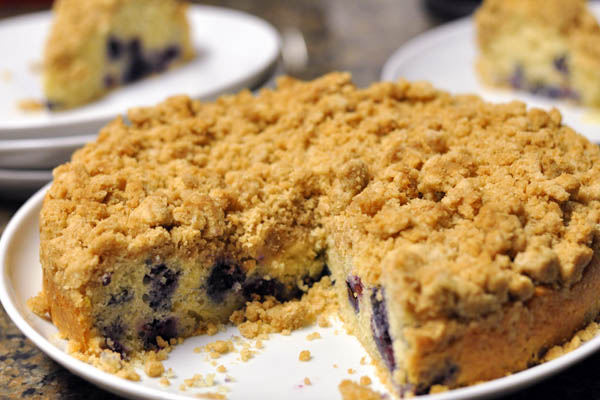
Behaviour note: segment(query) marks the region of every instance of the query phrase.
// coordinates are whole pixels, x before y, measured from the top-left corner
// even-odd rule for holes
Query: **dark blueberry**
[[[116,80],[114,76],[110,74],[106,74],[103,79],[103,83],[105,87],[110,88],[116,85]]]
[[[391,372],[394,370],[396,366],[391,337],[389,333],[389,324],[383,289],[374,289],[371,295],[371,300],[373,311],[371,322],[371,328],[374,334],[374,339],[384,362]],[[381,299],[380,301],[378,298],[378,292]]]
[[[123,80],[126,83],[137,81],[152,72],[152,67],[148,61],[143,56],[141,44],[139,39],[135,38],[130,41],[127,47],[128,64],[124,71]]]
[[[176,318],[171,317],[166,319],[160,320],[154,319],[150,322],[143,325],[139,330],[138,334],[144,345],[144,349],[155,349],[158,347],[156,339],[159,335],[163,340],[167,341],[177,336]]]
[[[60,107],[60,103],[54,101],[48,100],[46,100],[45,105],[48,110],[52,111],[57,109]]]
[[[266,296],[273,296],[280,301],[285,301],[285,286],[279,281],[275,279],[266,280],[259,278],[251,278],[245,282],[242,286],[243,294],[247,299],[251,299],[253,294],[263,297]]]
[[[128,350],[120,343],[120,340],[123,335],[125,330],[122,321],[118,316],[110,325],[106,326],[102,329],[102,333],[105,338],[105,343],[107,347],[111,350],[120,354],[123,358]]]
[[[112,273],[106,273],[102,276],[101,281],[103,286],[106,286],[110,284],[111,282]]]
[[[154,68],[155,72],[159,72],[164,71],[168,67],[170,63],[178,57],[180,53],[180,47],[173,45],[168,47],[163,51],[158,54]]]
[[[448,386],[454,384],[460,369],[457,365],[451,362],[447,361],[437,372],[431,381],[427,384],[422,384],[417,386],[414,391],[415,395],[424,395],[429,393],[431,386],[436,385],[441,385]]]
[[[206,283],[206,288],[208,296],[215,302],[220,302],[223,300],[226,293],[233,288],[236,283],[242,283],[245,279],[245,275],[241,270],[239,266],[235,264],[230,264],[219,260],[212,268],[212,269]]]
[[[107,304],[109,306],[121,304],[128,302],[132,300],[134,296],[134,294],[130,292],[127,288],[123,288],[121,291],[115,294],[111,294]]]
[[[510,79],[510,83],[513,88],[520,89],[524,87],[525,82],[525,78],[522,66],[518,65],[514,68],[513,74],[512,74]]]
[[[349,302],[353,307],[356,313],[360,312],[359,311],[359,299],[362,297],[363,287],[361,280],[358,276],[352,275],[347,278],[346,282]]]
[[[576,100],[580,97],[577,93],[566,87],[562,87],[547,85],[538,84],[531,87],[530,90],[532,93],[551,98],[560,99],[572,99]]]
[[[124,47],[123,42],[113,36],[110,36],[107,41],[107,53],[109,60],[114,61],[121,57],[123,53]]]
[[[558,71],[564,75],[568,76],[569,74],[568,66],[567,61],[567,56],[565,55],[561,55],[563,56],[556,57],[553,61],[554,68]]]
[[[163,263],[151,267],[149,273],[145,274],[143,281],[144,285],[150,285],[150,289],[148,293],[143,295],[143,300],[155,311],[168,311],[171,307],[171,298],[178,285],[179,271],[176,272],[168,267]]]

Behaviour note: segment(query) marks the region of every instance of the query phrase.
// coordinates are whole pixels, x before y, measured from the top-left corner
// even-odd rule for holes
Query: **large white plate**
[[[54,167],[69,160],[73,152],[87,143],[95,140],[96,136],[96,135],[71,136],[54,138],[26,139],[6,140],[0,140],[0,168],[15,169],[49,169]]]
[[[33,193],[50,181],[52,178],[52,170],[33,170],[11,169],[0,169],[0,199],[12,199],[23,200],[28,198]]]
[[[422,34],[403,45],[388,59],[382,70],[381,80],[395,80],[401,77],[410,80],[427,80],[437,87],[453,93],[476,93],[488,101],[505,102],[517,99],[526,102],[530,106],[548,109],[556,107],[561,111],[565,123],[594,142],[600,142],[600,112],[572,105],[562,101],[555,101],[532,95],[524,92],[491,88],[483,85],[479,80],[474,67],[477,53],[474,26],[471,18],[465,18],[442,26]],[[600,16],[600,4],[588,3],[595,16]]]
[[[276,61],[280,51],[280,37],[276,30],[264,20],[242,12],[223,8],[193,5],[189,7],[188,14],[192,31],[193,42],[198,55],[191,63],[156,76],[119,88],[100,100],[72,110],[57,112],[25,112],[18,109],[18,101],[25,99],[43,99],[40,74],[32,66],[40,64],[45,38],[51,22],[51,12],[42,12],[9,19],[0,22],[0,114],[0,138],[14,138],[59,137],[94,133],[107,122],[130,107],[155,104],[170,95],[187,94],[196,98],[208,99],[225,92],[232,92],[258,83],[264,78]]]
[[[24,334],[43,351],[72,372],[107,390],[130,398],[175,399],[188,398],[214,389],[189,389],[183,393],[178,390],[180,383],[198,373],[214,373],[214,368],[206,361],[203,354],[194,353],[193,348],[217,339],[226,339],[239,334],[238,330],[232,327],[214,337],[202,336],[188,339],[171,353],[165,365],[174,369],[177,377],[168,388],[160,386],[157,380],[145,377],[139,382],[130,382],[103,372],[68,355],[65,351],[65,342],[54,338],[57,330],[51,323],[34,315],[26,306],[26,301],[41,289],[41,270],[38,249],[39,245],[38,216],[43,198],[47,188],[43,188],[22,206],[10,222],[0,240],[0,300],[9,316]],[[324,328],[313,327],[293,332],[290,336],[274,335],[265,344],[265,348],[246,363],[238,361],[235,353],[227,355],[218,360],[218,364],[224,364],[236,381],[226,385],[232,391],[227,394],[228,399],[336,399],[340,397],[337,388],[338,383],[345,378],[357,379],[364,374],[371,376],[374,389],[385,391],[377,379],[371,366],[359,364],[365,353],[355,338],[349,336],[335,323],[335,328]],[[431,400],[449,400],[487,398],[509,393],[529,385],[558,372],[596,351],[600,346],[600,337],[596,337],[575,350],[557,359],[516,374],[478,385],[421,398]],[[298,353],[304,349],[309,349],[314,357],[309,363],[298,362]],[[306,334],[313,331],[319,331],[323,339],[307,342]],[[311,386],[303,385],[304,377],[309,377],[312,382]],[[218,384],[223,383],[223,374],[217,374]],[[348,367],[358,371],[351,375],[347,373]]]

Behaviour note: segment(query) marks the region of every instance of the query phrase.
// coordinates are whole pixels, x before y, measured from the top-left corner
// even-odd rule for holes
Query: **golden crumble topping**
[[[263,90],[256,98],[249,92],[223,97],[213,103],[201,103],[185,97],[174,97],[155,107],[131,110],[128,123],[119,118],[102,130],[97,141],[76,152],[71,162],[57,168],[42,211],[42,258],[52,259],[55,283],[79,292],[97,272],[104,256],[123,251],[135,258],[168,243],[173,249],[186,248],[184,256],[194,260],[224,249],[235,258],[255,259],[278,252],[284,244],[303,240],[315,243],[316,253],[331,246],[347,249],[366,284],[376,284],[383,273],[404,285],[395,297],[414,315],[423,318],[442,316],[472,318],[500,309],[507,301],[530,299],[536,286],[567,287],[579,280],[594,251],[600,213],[599,148],[562,124],[559,111],[527,110],[523,103],[491,105],[473,96],[452,96],[423,83],[377,83],[365,89],[354,88],[347,73],[333,73],[309,83],[282,78],[277,91]]]

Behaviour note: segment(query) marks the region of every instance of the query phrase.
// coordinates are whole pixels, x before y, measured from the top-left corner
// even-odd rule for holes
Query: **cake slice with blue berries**
[[[600,27],[596,19],[590,12],[584,0],[486,0],[476,14],[477,39],[479,47],[478,71],[483,81],[493,86],[509,87],[556,99],[564,99],[587,106],[600,107]]]
[[[173,0],[57,0],[54,6],[54,19],[46,45],[44,59],[43,86],[49,109],[63,109],[72,108],[98,99],[116,87],[136,81],[149,75],[163,72],[172,67],[186,62],[194,56],[186,14],[186,4]]]

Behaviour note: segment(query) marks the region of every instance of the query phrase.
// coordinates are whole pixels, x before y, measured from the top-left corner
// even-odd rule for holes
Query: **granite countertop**
[[[333,70],[346,70],[352,72],[356,83],[362,87],[378,79],[382,65],[393,51],[409,39],[438,24],[425,10],[421,0],[295,0],[291,1],[269,0],[212,0],[205,3],[240,9],[265,18],[279,29],[296,28],[302,32],[308,45],[309,65],[294,76],[309,79]],[[57,364],[39,350],[23,336],[0,305],[0,400],[12,398],[74,399],[85,398],[89,400],[118,398],[92,385],[72,374]],[[600,368],[600,354],[591,357],[572,368],[533,387],[509,397],[518,399],[541,398],[549,399],[600,398],[600,382],[595,375]],[[44,1],[12,2],[12,8],[0,7],[0,18],[41,8]],[[11,216],[21,206],[19,202],[3,199],[0,189],[0,236]]]

